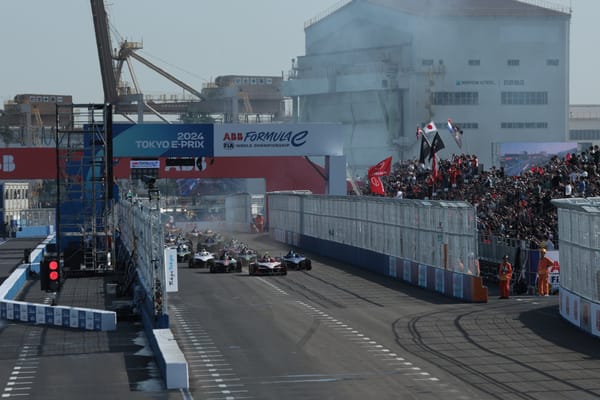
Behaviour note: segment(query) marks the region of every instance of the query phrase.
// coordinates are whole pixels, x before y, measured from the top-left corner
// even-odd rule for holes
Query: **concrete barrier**
[[[27,280],[29,264],[21,264],[0,286],[0,318],[5,319],[31,323],[99,331],[111,331],[116,329],[116,313],[112,311],[63,306],[54,306],[13,300],[22,288]],[[39,262],[37,266],[39,271]]]
[[[154,329],[152,332],[159,352],[156,356],[157,362],[165,380],[168,389],[180,389],[189,387],[189,380],[188,365],[183,353],[180,349],[173,334],[170,329]]]

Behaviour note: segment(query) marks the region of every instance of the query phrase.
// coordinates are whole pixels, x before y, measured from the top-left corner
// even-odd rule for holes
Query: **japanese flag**
[[[434,122],[432,121],[426,125],[424,129],[425,134],[426,133],[437,132],[437,128]]]

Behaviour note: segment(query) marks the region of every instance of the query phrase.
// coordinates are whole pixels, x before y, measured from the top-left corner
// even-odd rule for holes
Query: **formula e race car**
[[[189,262],[189,268],[207,268],[212,260],[214,260],[215,257],[213,253],[209,252],[205,249],[203,249],[198,252],[194,253],[193,257],[190,257]]]
[[[282,259],[286,266],[289,271],[289,269],[296,270],[312,270],[312,265],[311,260],[291,249]]]
[[[226,251],[223,251],[219,257],[214,259],[210,261],[209,268],[210,273],[223,272],[241,272],[242,268],[241,263],[238,263],[236,259]]]
[[[249,271],[249,275],[287,275],[287,269],[285,265],[280,258],[276,258],[272,257],[266,252],[262,257],[258,258],[255,262],[251,262],[248,267]]]
[[[243,266],[249,266],[251,262],[256,262],[256,261],[258,257],[257,253],[253,250],[246,247],[245,247],[239,251],[237,258]]]
[[[177,246],[177,261],[180,262],[184,262],[188,261],[191,257],[192,255],[189,244],[184,242],[180,242]]]

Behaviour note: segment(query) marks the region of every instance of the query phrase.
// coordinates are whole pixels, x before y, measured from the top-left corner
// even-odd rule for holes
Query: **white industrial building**
[[[568,140],[569,112],[569,40],[571,10],[545,1],[487,0],[354,0],[342,2],[305,25],[306,53],[293,61],[289,79],[283,82],[283,94],[292,98],[294,118],[301,122],[342,122],[346,133],[344,151],[352,174],[364,174],[369,167],[392,154],[394,161],[418,158],[420,147],[415,128],[434,120],[446,147],[439,155],[444,159],[460,153],[476,154],[485,168],[498,164],[498,144],[505,142],[562,142]],[[461,149],[446,128],[449,117],[464,131]]]

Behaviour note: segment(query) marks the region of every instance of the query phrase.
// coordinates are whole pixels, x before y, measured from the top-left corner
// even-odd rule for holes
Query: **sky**
[[[143,43],[144,48],[138,53],[197,90],[221,74],[286,76],[291,66],[291,59],[304,54],[304,22],[319,16],[341,1],[334,0],[105,0],[113,33],[113,48],[117,45],[115,37]],[[102,103],[103,93],[95,35],[89,0],[0,0],[0,100],[4,103],[20,93],[32,93],[72,95],[75,103]],[[600,104],[600,54],[594,45],[600,37],[600,25],[596,22],[600,11],[600,0],[529,0],[572,7],[570,63],[570,104]],[[158,74],[134,61],[136,77],[143,92],[150,95],[181,94],[182,90]]]

